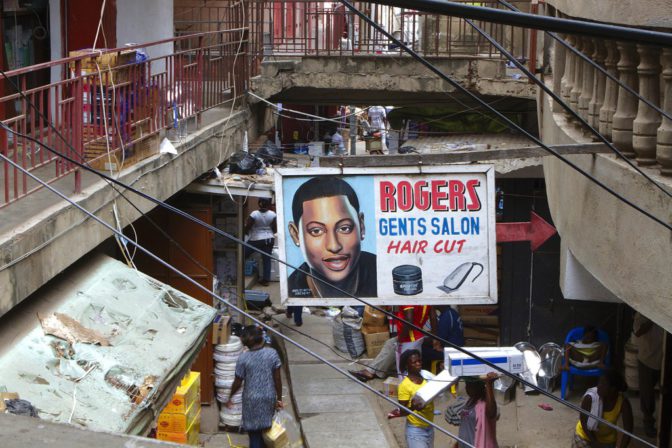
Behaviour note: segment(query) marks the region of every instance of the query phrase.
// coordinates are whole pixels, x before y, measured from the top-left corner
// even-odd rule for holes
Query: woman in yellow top
[[[427,381],[421,376],[422,360],[420,351],[416,349],[412,349],[404,352],[401,356],[399,365],[401,370],[407,370],[407,375],[398,387],[398,399],[400,404],[414,411],[412,414],[401,408],[401,415],[407,415],[406,428],[406,438],[408,448],[433,448],[434,444],[434,427],[417,417],[420,416],[433,423],[434,411],[434,404],[430,402],[424,406],[413,398],[417,392]]]
[[[598,386],[587,390],[582,400],[581,407],[592,414],[596,415],[613,424],[617,424],[618,418],[622,418],[623,428],[630,433],[633,428],[633,419],[631,406],[624,393],[627,389],[627,385],[619,372],[614,370],[607,370],[599,379]],[[573,448],[626,448],[630,440],[630,436],[622,435],[619,439],[617,430],[582,413],[577,423],[572,445]]]

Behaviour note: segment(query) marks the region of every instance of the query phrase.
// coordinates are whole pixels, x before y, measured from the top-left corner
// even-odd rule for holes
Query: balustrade
[[[601,71],[595,69],[593,73],[593,94],[588,106],[588,121],[591,126],[597,129],[600,123],[599,116],[601,108],[603,104],[605,95],[606,77]],[[602,40],[597,39],[595,42],[595,49],[592,58],[596,63],[602,67],[604,67],[607,54],[607,48]]]
[[[612,139],[612,120],[616,110],[618,95],[618,91],[619,87],[617,83],[611,79],[605,79],[605,93],[604,102],[599,112],[599,132],[609,139]],[[618,79],[618,74],[617,65],[619,58],[619,53],[615,42],[606,40],[605,44],[607,49],[607,57],[605,61],[605,67],[607,72]]]
[[[657,137],[656,160],[662,165],[661,174],[668,176],[672,176],[672,120],[665,117],[657,131]],[[667,114],[672,114],[672,48],[664,48],[661,61],[663,68],[662,74],[664,82],[664,102],[663,109]]]
[[[656,148],[657,130],[661,123],[660,114],[649,106],[640,100],[638,104],[638,112],[633,124],[633,149],[637,155],[636,160],[639,165],[652,165],[656,163]],[[644,97],[658,106],[660,102],[660,50],[655,47],[644,45],[636,45],[640,60],[637,70],[639,81],[639,93]]]
[[[585,61],[581,61],[582,66],[582,77],[581,92],[578,99],[578,110],[579,114],[584,120],[588,120],[588,106],[593,95],[593,89],[594,67],[589,63]],[[584,38],[583,52],[589,57],[591,57],[594,51],[595,46],[592,38]]]

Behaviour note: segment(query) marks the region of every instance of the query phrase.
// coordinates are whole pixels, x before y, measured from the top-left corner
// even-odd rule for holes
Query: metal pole
[[[357,130],[357,126],[355,112],[355,106],[349,106],[350,120],[350,155],[356,155]]]
[[[672,34],[627,27],[583,21],[542,16],[526,13],[501,10],[485,7],[475,6],[442,0],[377,0],[372,3],[414,9],[419,11],[505,24],[522,27],[572,34],[577,34],[605,38],[612,38],[616,36],[622,41],[630,41],[665,46],[672,46]]]

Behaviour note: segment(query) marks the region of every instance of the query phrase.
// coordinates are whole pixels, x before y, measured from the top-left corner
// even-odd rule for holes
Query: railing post
[[[570,94],[570,103],[571,107],[574,111],[578,111],[579,100],[583,80],[582,76],[583,72],[583,62],[577,55],[573,55],[574,63],[574,69],[573,73],[574,77],[572,83],[572,88]],[[580,52],[583,51],[584,38],[577,36],[575,48]]]
[[[197,71],[196,76],[197,80],[195,105],[196,103],[196,126],[200,128],[202,118],[201,114],[203,109],[203,96],[206,70],[204,70],[204,38],[202,35],[198,37],[198,45],[196,61],[197,65]]]
[[[588,120],[588,106],[591,100],[593,93],[593,85],[594,69],[588,62],[582,61],[583,66],[582,73],[582,82],[581,93],[578,100],[578,110],[579,114],[584,120]],[[583,51],[589,58],[592,56],[594,49],[593,38],[584,38],[584,44]]]
[[[72,115],[72,134],[71,146],[76,149],[76,154],[71,155],[74,159],[86,163],[84,158],[83,145],[83,91],[82,63],[80,58],[75,63],[74,99],[73,104],[74,113]],[[79,194],[82,190],[82,180],[81,169],[75,166],[74,171],[74,193]],[[107,138],[107,130],[105,130],[105,138]]]
[[[570,102],[571,91],[573,88],[573,83],[575,74],[576,58],[574,54],[569,50],[565,48],[565,59],[564,70],[561,82],[561,96],[566,103]],[[567,43],[572,47],[574,47],[576,41],[576,37],[572,35],[568,35],[566,39]],[[556,43],[556,47],[560,47],[560,45]]]
[[[593,76],[593,95],[588,105],[588,121],[591,126],[597,129],[599,126],[599,116],[600,110],[604,101],[605,94],[606,76],[600,71],[595,68]],[[604,43],[601,39],[595,39],[595,50],[591,58],[600,66],[604,66],[607,53]]]
[[[616,112],[613,117],[612,130],[612,141],[626,156],[632,158],[636,156],[632,146],[633,130],[633,122],[637,113],[637,99],[623,88],[619,87]],[[637,75],[636,71],[637,63],[636,59],[637,55],[634,44],[626,42],[620,42],[617,44],[620,54],[620,58],[617,67],[618,68],[620,81],[634,90],[637,91]]]
[[[618,92],[619,87],[617,83],[609,79],[606,79],[605,94],[604,102],[599,112],[599,132],[609,139],[612,139],[612,120],[617,106]],[[619,54],[615,42],[611,41],[606,41],[607,51],[607,58],[605,61],[605,67],[612,76],[618,77],[617,65],[619,58]]]
[[[657,151],[656,156],[657,160],[661,165],[661,174],[668,176],[672,176],[672,120],[668,118],[664,118],[662,123],[657,132]],[[672,113],[672,48],[664,48],[662,58],[664,86],[664,105],[663,110],[668,113]]]
[[[656,164],[656,142],[657,130],[661,123],[660,114],[640,100],[638,106],[637,115],[633,123],[633,149],[637,155],[636,161],[640,165],[651,165]],[[651,99],[654,104],[659,105],[660,97],[660,52],[658,48],[646,45],[638,45],[637,50],[640,56],[640,63],[637,68],[639,80],[639,92],[645,98]]]

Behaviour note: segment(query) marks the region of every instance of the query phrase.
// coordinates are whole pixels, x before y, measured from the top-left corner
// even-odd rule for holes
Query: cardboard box
[[[159,440],[167,441],[195,446],[200,445],[200,405],[199,408],[199,412],[186,432],[176,432],[164,431],[157,427],[157,434],[156,438]]]
[[[190,406],[196,401],[200,402],[200,384],[201,378],[199,372],[190,372],[183,380],[181,384],[177,389],[171,400],[162,412],[173,413],[186,413]]]
[[[213,324],[212,343],[216,345],[224,344],[228,343],[229,339],[230,331],[230,316],[217,315]]]
[[[491,327],[499,327],[499,316],[495,315],[472,315],[466,314],[461,316],[461,319],[465,325],[473,325]]]
[[[0,412],[5,412],[6,408],[5,404],[5,400],[19,399],[19,397],[18,393],[10,392],[0,392]]]
[[[383,384],[383,392],[386,396],[391,397],[397,397],[398,393],[398,387],[402,380],[397,377],[388,377]]]
[[[363,326],[379,327],[387,325],[386,315],[379,311],[367,305],[365,308],[363,318]]]
[[[200,414],[201,406],[198,400],[192,403],[186,413],[172,413],[162,412],[159,416],[157,423],[157,430],[174,433],[186,433],[192,425],[195,419],[196,418],[200,418]]]
[[[374,358],[381,350],[384,344],[390,337],[386,327],[378,327],[378,330],[382,329],[384,331],[371,332],[377,329],[370,327],[362,327],[362,332],[365,341],[367,353],[370,358]]]
[[[525,368],[524,358],[522,353],[514,347],[475,347],[470,349],[471,352],[507,371],[514,374],[523,372]],[[485,364],[469,355],[452,348],[445,348],[444,351],[446,366],[452,376],[478,376],[485,375],[494,370],[489,365]]]
[[[365,334],[382,333],[389,333],[389,325],[375,326],[364,325],[361,329],[361,332]]]

